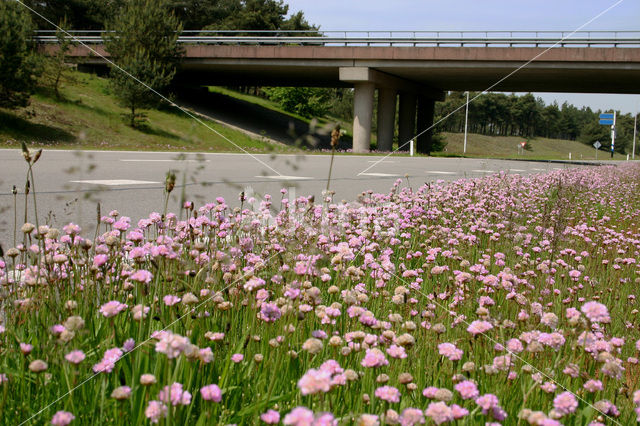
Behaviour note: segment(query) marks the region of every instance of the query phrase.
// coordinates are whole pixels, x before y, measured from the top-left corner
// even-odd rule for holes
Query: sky
[[[637,31],[636,37],[640,38],[640,1],[635,0],[418,0],[285,0],[291,13],[303,11],[308,21],[326,31],[436,31],[440,30],[471,31],[510,31],[523,30],[574,31],[582,26],[581,30],[620,31],[628,30]],[[640,107],[640,95],[535,93],[548,104],[555,100],[561,105],[565,100],[579,107],[588,105],[593,109],[610,110],[614,108],[626,113],[636,113]],[[615,6],[591,22],[590,21],[611,6]]]

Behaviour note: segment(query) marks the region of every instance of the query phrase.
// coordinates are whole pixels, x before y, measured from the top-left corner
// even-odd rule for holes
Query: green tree
[[[70,28],[81,30],[100,30],[105,28],[105,22],[116,13],[126,0],[25,0],[25,3],[41,14],[51,22],[56,23],[66,20]],[[48,22],[40,18],[35,18],[36,25],[39,29],[52,30],[52,25]]]
[[[330,93],[327,89],[303,87],[275,87],[271,88],[262,88],[269,99],[279,103],[285,111],[295,113],[308,118],[322,116],[326,114],[329,106]]]
[[[28,105],[29,98],[35,89],[40,68],[40,63],[32,39],[33,24],[26,9],[15,1],[0,1],[0,107],[15,108]]]
[[[127,117],[133,127],[145,117],[138,110],[157,106],[160,101],[156,94],[139,82],[144,83],[155,91],[161,91],[167,87],[175,75],[177,63],[183,51],[176,41],[183,27],[169,9],[165,0],[131,0],[120,12],[108,29],[115,31],[106,35],[106,47],[115,63],[127,73],[116,67],[111,68],[111,82],[116,96],[129,111]]]
[[[46,59],[46,71],[45,73],[57,98],[60,99],[61,95],[59,90],[61,82],[68,79],[67,74],[68,67],[67,63],[69,50],[76,45],[72,38],[67,36],[68,26],[66,20],[63,20],[59,25],[60,29],[56,30],[57,46],[57,52]]]
[[[203,29],[209,26],[213,26],[217,28],[221,28],[225,27],[224,22],[228,20],[230,16],[238,12],[242,7],[241,0],[170,0],[170,7],[174,14],[182,23],[185,30],[198,30]]]

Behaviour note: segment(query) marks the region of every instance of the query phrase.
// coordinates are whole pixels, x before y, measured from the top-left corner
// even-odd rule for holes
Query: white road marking
[[[75,180],[69,182],[75,183],[90,184],[111,186],[132,185],[157,184],[161,182],[151,181],[134,180],[122,179],[114,179],[112,180]]]
[[[312,179],[314,178],[310,177],[292,176],[278,175],[269,175],[265,176],[254,176],[257,178],[266,178],[276,180],[304,180]]]
[[[456,173],[457,172],[441,171],[426,171],[425,173],[429,174],[446,175],[455,175]]]
[[[121,159],[118,161],[125,162],[177,162],[175,161],[182,162],[210,162],[210,160],[203,160],[185,159],[181,160],[177,159],[173,160],[174,159]]]
[[[397,161],[383,160],[368,160],[369,163],[394,163]]]
[[[481,173],[495,173],[495,171],[491,170],[483,170],[475,169],[477,170],[472,170],[472,172]]]
[[[379,173],[360,173],[359,175],[369,176],[378,177],[399,177],[402,176],[397,174]]]
[[[535,168],[531,169],[537,171],[547,171],[547,169]]]
[[[526,172],[526,170],[522,169],[509,169],[510,171],[515,172]]]

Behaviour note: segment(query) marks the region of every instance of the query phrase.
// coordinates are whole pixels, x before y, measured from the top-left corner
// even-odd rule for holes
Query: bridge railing
[[[579,32],[557,31],[294,31],[199,30],[182,31],[178,41],[182,44],[246,45],[289,45],[312,46],[386,46],[441,47],[597,47],[640,47],[640,31],[583,31]],[[69,32],[78,41],[89,44],[99,44],[103,42],[103,31],[95,30]],[[54,30],[41,30],[36,32],[35,39],[42,43],[56,43],[57,39]]]

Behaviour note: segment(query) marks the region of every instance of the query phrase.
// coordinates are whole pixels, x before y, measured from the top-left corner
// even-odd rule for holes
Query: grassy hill
[[[61,89],[63,99],[57,99],[49,88],[41,88],[32,98],[30,106],[18,111],[0,110],[0,147],[18,147],[23,140],[31,146],[65,149],[88,149],[241,152],[238,148],[175,108],[147,111],[147,124],[141,129],[132,129],[121,116],[126,111],[117,104],[109,88],[108,80],[94,75],[71,71],[72,81],[66,82]],[[301,152],[282,137],[287,131],[281,122],[291,119],[298,125],[309,124],[311,120],[283,111],[277,103],[261,98],[221,88],[210,88],[210,94],[222,97],[205,104],[212,107],[204,112],[211,117],[222,116],[222,122],[231,123],[232,128],[212,120],[203,119],[208,125],[246,150],[252,152]],[[466,157],[479,157],[538,159],[569,159],[570,152],[573,160],[595,160],[595,149],[579,142],[573,141],[538,138],[529,141],[530,150],[518,152],[518,144],[525,139],[517,137],[495,137],[469,134]],[[462,155],[463,134],[443,133],[447,142],[446,151],[434,155]],[[332,116],[318,119],[318,126],[339,121]],[[340,122],[348,133],[344,142],[350,141],[351,123]],[[272,135],[280,136],[274,139],[287,143],[279,143],[259,135]],[[610,159],[608,153],[600,151],[597,159]],[[615,159],[626,159],[621,154],[615,154]],[[259,130],[271,126],[266,131]],[[278,121],[280,128],[275,129]]]
[[[130,150],[155,150],[240,152],[240,150],[213,132],[175,108],[147,111],[147,124],[141,129],[132,129],[121,116],[126,111],[117,104],[110,91],[107,79],[88,74],[72,72],[73,81],[64,84],[61,90],[63,99],[59,101],[49,89],[42,88],[33,96],[28,107],[19,111],[0,110],[0,147],[17,147],[22,140],[33,146],[42,146],[52,148],[66,148]],[[232,129],[210,120],[203,120],[211,127],[250,152],[291,151],[290,147],[251,137],[240,131]]]
[[[519,137],[495,137],[476,134],[468,134],[466,157],[473,157],[517,158],[528,159],[560,159],[569,160],[569,152],[572,160],[595,160],[597,151],[592,147],[577,141],[542,138],[529,139],[529,149],[519,152],[518,145],[526,139]],[[464,134],[458,133],[443,133],[447,144],[445,154],[462,154]],[[598,160],[611,160],[610,153],[600,150],[597,154]],[[626,155],[615,153],[614,159],[621,160],[626,159]]]

